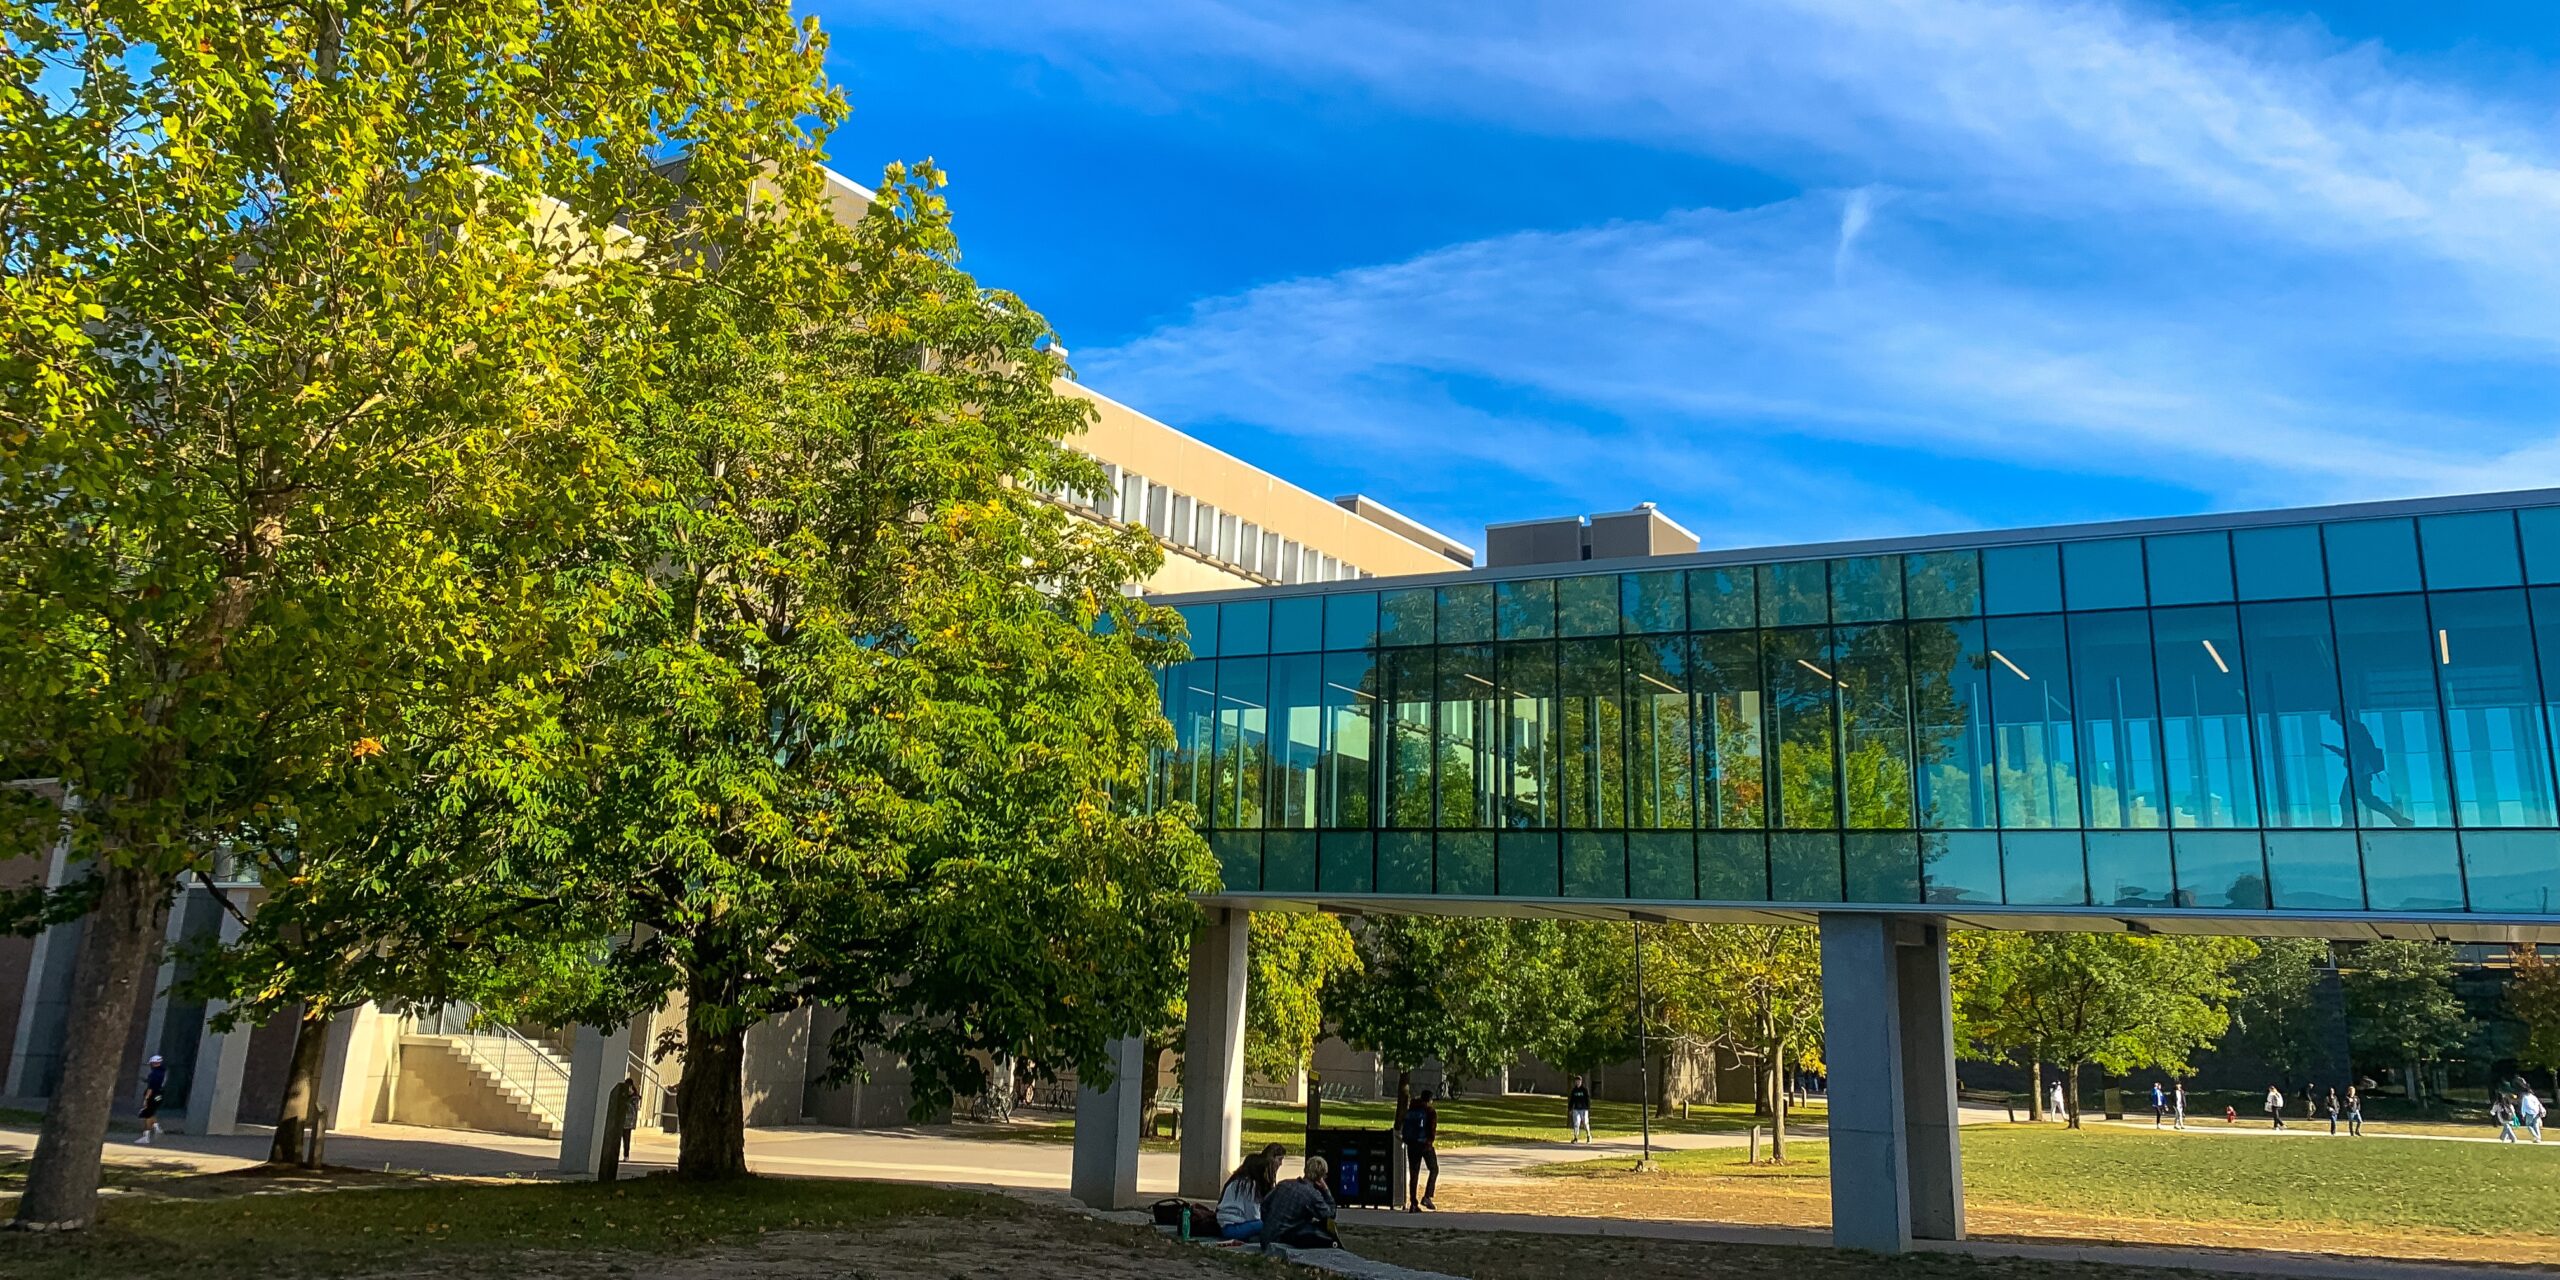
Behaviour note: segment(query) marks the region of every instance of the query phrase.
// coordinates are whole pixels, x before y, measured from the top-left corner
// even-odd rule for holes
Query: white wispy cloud
[[[1356,92],[1404,111],[1697,152],[1783,175],[1805,194],[1765,207],[1495,237],[1199,303],[1176,324],[1080,362],[1100,386],[1176,420],[1228,418],[1303,438],[1456,454],[1548,484],[1566,466],[1589,505],[1655,496],[1733,535],[1790,537],[1961,524],[1981,500],[1896,480],[1891,458],[1946,454],[2029,471],[2175,480],[2213,504],[2279,503],[2560,481],[2559,159],[2525,106],[2406,75],[2385,50],[2341,45],[2312,28],[2187,21],[2125,5],[1939,0],[1725,0],[1713,5],[1591,0],[1566,8],[1498,3],[1379,6],[1318,0],[1009,6],[963,2],[921,10],[980,38],[1045,51],[1127,90],[1179,101],[1261,76]],[[1772,472],[1833,499],[1822,512],[1770,500]],[[1482,519],[1530,513],[1452,494],[1437,509]]]

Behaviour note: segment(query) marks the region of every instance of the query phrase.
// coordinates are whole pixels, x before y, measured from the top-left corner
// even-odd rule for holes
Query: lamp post
[[[1650,1115],[1651,1107],[1649,1043],[1645,1003],[1641,921],[1631,921],[1634,944],[1634,966],[1636,1011],[1639,1045],[1639,1109],[1642,1152],[1636,1171],[1645,1172],[1652,1170],[1650,1140]]]

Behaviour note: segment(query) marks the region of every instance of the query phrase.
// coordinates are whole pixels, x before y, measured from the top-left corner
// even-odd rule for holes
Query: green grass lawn
[[[1562,1099],[1544,1094],[1438,1100],[1441,1147],[1452,1147],[1561,1142],[1571,1136]],[[1302,1142],[1306,1118],[1302,1107],[1248,1103],[1243,1120],[1243,1147],[1249,1151],[1275,1141],[1295,1151]],[[1767,1119],[1752,1116],[1749,1103],[1692,1106],[1686,1119],[1677,1114],[1653,1118],[1653,1132],[1706,1133],[1739,1132]],[[1384,1128],[1393,1124],[1393,1102],[1326,1102],[1321,1113],[1326,1127]],[[1635,1137],[1639,1131],[1639,1109],[1635,1104],[1595,1101],[1592,1127],[1597,1137]],[[998,1137],[1014,1141],[1071,1142],[1073,1121],[971,1129],[969,1136]],[[1790,1112],[1791,1123],[1820,1123],[1826,1113],[1819,1102]],[[1150,1149],[1170,1149],[1176,1144],[1159,1132],[1149,1134]]]
[[[2461,1234],[2560,1237],[2560,1143],[2547,1148],[2413,1141],[2158,1134],[2112,1128],[1974,1127],[1962,1133],[1967,1196],[1976,1201],[2062,1211],[2194,1222],[2324,1223]],[[1792,1149],[1788,1166],[1753,1168],[1737,1150],[1680,1151],[1656,1157],[1673,1178],[1826,1178],[1826,1144],[1810,1143]],[[1565,1178],[1623,1178],[1628,1162],[1619,1159],[1546,1165],[1539,1174]]]

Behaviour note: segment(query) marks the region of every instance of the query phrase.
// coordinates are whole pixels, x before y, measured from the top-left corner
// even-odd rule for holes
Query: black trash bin
[[[1326,1128],[1307,1131],[1306,1154],[1324,1158],[1329,1166],[1327,1182],[1337,1204],[1348,1207],[1395,1208],[1395,1145],[1391,1130],[1341,1129]]]

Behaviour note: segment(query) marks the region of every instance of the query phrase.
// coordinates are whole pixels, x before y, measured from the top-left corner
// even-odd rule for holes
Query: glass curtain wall
[[[1171,736],[1146,778],[1151,803],[1189,805],[1236,884],[1299,891],[1807,902],[1927,902],[2173,910],[2542,912],[2560,893],[2560,507],[2518,520],[2504,512],[1779,563],[1392,589],[1183,606],[1196,657],[1159,673]]]

